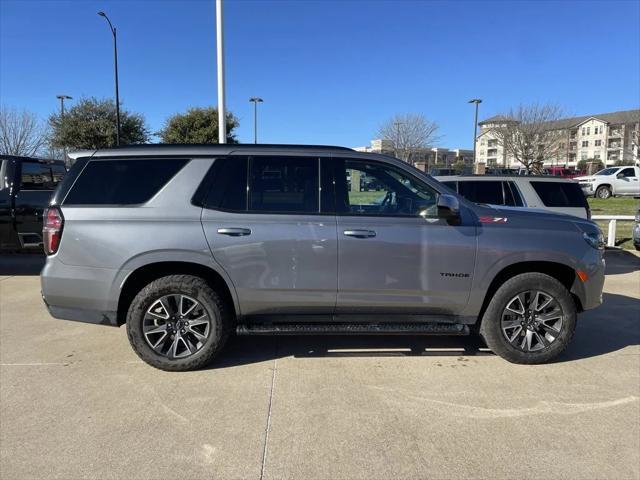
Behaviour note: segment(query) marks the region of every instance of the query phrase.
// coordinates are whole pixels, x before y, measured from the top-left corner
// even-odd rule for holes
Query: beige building
[[[620,161],[640,165],[639,149],[640,131],[640,110],[625,111],[562,119],[549,123],[549,129],[560,130],[563,134],[556,148],[557,153],[554,158],[543,159],[545,167],[555,165],[573,167],[581,160],[600,160],[606,165],[614,165]],[[478,123],[480,132],[476,140],[477,163],[490,167],[517,167],[521,166],[517,161],[506,154],[500,144],[495,134],[495,129],[506,122],[513,121],[503,116],[495,116]]]
[[[428,147],[419,149],[411,153],[411,162],[421,169],[427,171],[432,167],[439,167],[450,168],[460,161],[471,168],[473,164],[473,151],[465,149],[452,149],[441,147]],[[371,146],[354,147],[354,151],[380,153],[391,155],[395,154],[393,140],[375,139],[370,142]]]

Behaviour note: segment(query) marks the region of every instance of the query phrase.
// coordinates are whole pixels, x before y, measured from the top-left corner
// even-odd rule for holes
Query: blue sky
[[[482,98],[481,119],[523,102],[551,102],[561,104],[569,114],[581,115],[640,107],[640,2],[636,0],[610,1],[471,1],[272,1],[226,0],[225,7],[227,107],[240,118],[239,140],[253,141],[252,107],[247,98],[256,94],[266,99],[259,112],[260,142],[334,144],[356,146],[368,144],[381,123],[396,113],[419,112],[441,125],[442,146],[469,148],[473,137],[473,109],[466,101],[474,97]],[[107,12],[118,31],[120,70],[120,95],[124,107],[144,114],[152,130],[159,129],[168,115],[194,106],[216,105],[215,12],[214,0],[154,1],[70,1],[0,0],[0,100],[4,105],[31,110],[44,117],[59,107],[55,95],[113,97],[112,42],[106,22],[95,13],[101,9]]]

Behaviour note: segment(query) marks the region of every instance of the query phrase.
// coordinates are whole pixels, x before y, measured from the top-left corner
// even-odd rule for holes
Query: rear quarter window
[[[531,185],[545,206],[550,207],[578,207],[587,208],[587,201],[578,183],[569,182],[556,182],[530,181]]]
[[[189,160],[183,159],[123,159],[119,160],[90,160],[80,174],[64,200],[63,205],[131,205],[144,203],[151,199]]]

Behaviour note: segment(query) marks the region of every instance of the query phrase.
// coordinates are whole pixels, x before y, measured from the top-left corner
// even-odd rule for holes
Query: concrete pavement
[[[574,343],[558,363],[539,366],[514,366],[489,353],[474,338],[338,337],[235,338],[222,356],[209,370],[178,374],[158,371],[141,363],[129,347],[124,328],[119,329],[53,320],[39,298],[39,278],[15,273],[10,267],[0,268],[0,479],[121,479],[211,479],[470,478],[585,478],[640,479],[640,259],[627,252],[609,252],[604,306],[581,315]]]

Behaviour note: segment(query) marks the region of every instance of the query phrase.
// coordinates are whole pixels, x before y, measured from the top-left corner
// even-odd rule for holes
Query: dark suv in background
[[[25,250],[42,251],[42,213],[49,203],[50,198],[54,190],[66,173],[64,162],[44,159],[2,155],[0,159],[0,250]]]
[[[152,145],[82,153],[56,191],[45,214],[44,239],[48,257],[41,275],[43,299],[54,317],[117,326],[126,323],[129,341],[141,359],[166,371],[199,368],[217,356],[230,334],[433,334],[466,335],[479,332],[494,352],[515,363],[541,363],[556,357],[566,348],[575,330],[577,313],[601,304],[604,270],[602,234],[593,222],[571,216],[479,205],[469,202],[419,170],[395,158],[337,147],[247,145],[173,146]]]

